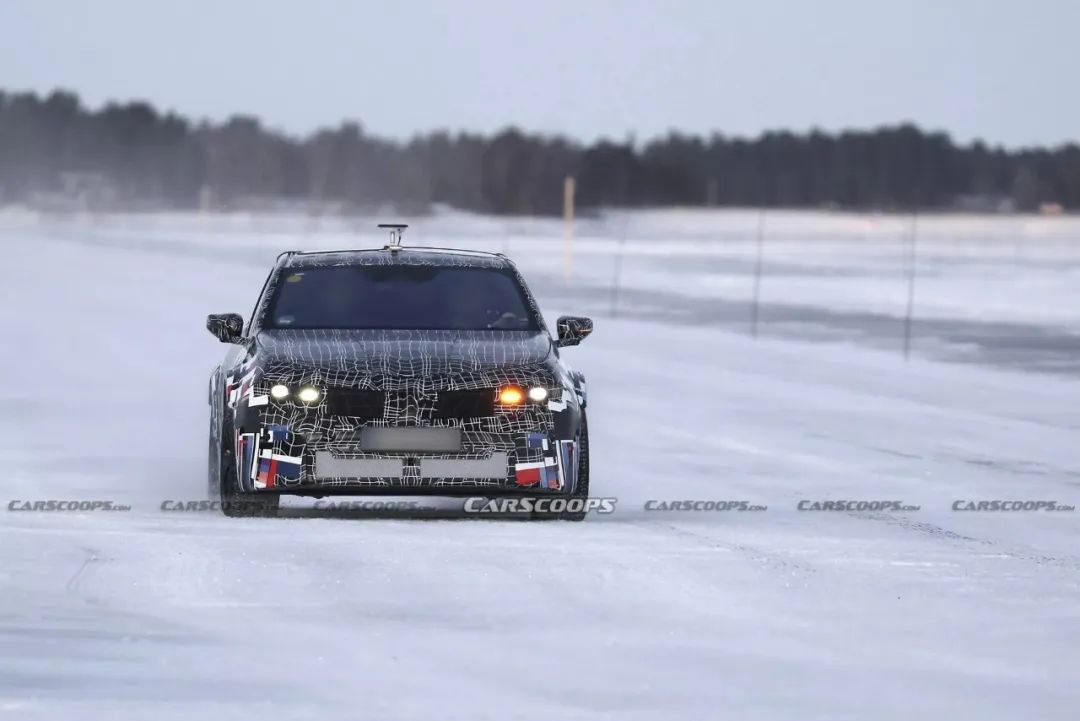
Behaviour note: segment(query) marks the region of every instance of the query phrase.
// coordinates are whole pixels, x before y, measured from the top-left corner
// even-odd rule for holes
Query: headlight
[[[519,386],[504,386],[498,389],[497,397],[500,404],[506,406],[516,406],[524,404],[527,398],[530,402],[541,403],[547,400],[549,393],[546,388],[538,386],[529,387],[527,390]]]
[[[276,400],[282,400],[288,397],[290,393],[288,386],[281,384],[275,384],[270,389],[270,395]]]
[[[309,404],[317,402],[321,395],[320,391],[315,388],[310,386],[307,386],[300,389],[297,394],[297,397],[301,402]]]

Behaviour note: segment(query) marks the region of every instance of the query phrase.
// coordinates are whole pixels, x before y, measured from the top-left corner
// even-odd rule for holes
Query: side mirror
[[[584,317],[562,316],[557,319],[557,337],[556,346],[563,347],[577,345],[593,331],[593,323],[591,319]]]
[[[225,313],[223,314],[212,314],[207,317],[206,328],[220,341],[224,343],[237,343],[242,336],[244,321],[241,315],[234,313]]]

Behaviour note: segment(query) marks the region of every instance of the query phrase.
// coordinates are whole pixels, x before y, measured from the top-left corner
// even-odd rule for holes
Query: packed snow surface
[[[0,450],[6,462],[0,512],[0,717],[16,719],[835,719],[1075,719],[1080,697],[1080,511],[953,511],[957,501],[1041,501],[1080,506],[1080,396],[1073,331],[1080,326],[1075,220],[918,218],[917,329],[910,361],[899,350],[907,297],[906,218],[785,214],[766,216],[759,337],[751,337],[746,314],[760,215],[679,211],[603,216],[577,225],[568,280],[561,224],[542,220],[502,220],[450,213],[413,220],[406,242],[508,251],[538,291],[550,326],[559,312],[592,314],[597,331],[564,357],[588,375],[593,495],[617,497],[616,512],[579,523],[454,519],[453,501],[434,502],[441,514],[340,514],[297,500],[279,519],[227,519],[213,513],[162,512],[161,503],[205,498],[207,378],[226,350],[203,329],[208,312],[249,311],[277,251],[292,247],[372,246],[382,241],[363,220],[158,216],[58,219],[9,214],[2,219]],[[129,511],[19,512],[9,504],[46,500],[109,500]],[[656,501],[747,501],[764,511],[658,511]],[[799,503],[890,500],[919,510],[804,511]]]

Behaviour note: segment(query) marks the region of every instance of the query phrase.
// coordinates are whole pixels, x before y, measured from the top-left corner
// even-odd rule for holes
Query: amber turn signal
[[[499,403],[505,405],[519,405],[524,401],[525,395],[521,388],[513,386],[508,386],[500,389],[498,395]]]

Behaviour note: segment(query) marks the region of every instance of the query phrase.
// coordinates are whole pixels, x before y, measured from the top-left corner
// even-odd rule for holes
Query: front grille
[[[463,390],[449,390],[439,392],[433,418],[440,420],[457,419],[470,419],[490,416],[494,415],[495,389],[490,388]]]
[[[383,418],[385,403],[385,393],[381,391],[340,388],[331,388],[326,391],[326,412],[332,415],[352,417],[367,420],[374,420]]]

